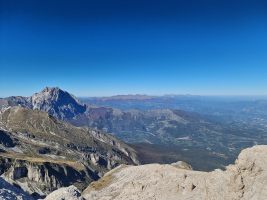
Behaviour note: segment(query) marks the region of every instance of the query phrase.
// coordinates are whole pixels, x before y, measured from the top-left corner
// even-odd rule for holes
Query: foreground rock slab
[[[109,172],[102,178],[99,181],[91,183],[87,189],[83,193],[84,199],[97,200],[123,200],[127,199],[132,200],[187,200],[192,199],[200,200],[204,199],[215,200],[266,200],[267,196],[267,146],[255,146],[251,148],[243,150],[240,154],[234,165],[228,166],[225,171],[219,170],[208,172],[193,171],[189,169],[182,169],[176,166],[170,165],[165,165],[153,164],[137,166],[130,166],[122,165]]]
[[[85,200],[81,195],[80,191],[74,186],[71,186],[67,187],[61,188],[53,192],[46,197],[45,200]]]

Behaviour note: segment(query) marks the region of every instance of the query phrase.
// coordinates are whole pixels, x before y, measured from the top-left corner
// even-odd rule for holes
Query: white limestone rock
[[[84,200],[84,199],[81,195],[80,191],[74,186],[72,184],[72,186],[61,188],[53,192],[46,197],[45,200],[63,200],[61,199],[68,200]]]
[[[137,166],[120,166],[109,172],[102,178],[99,181],[91,183],[87,189],[83,192],[83,196],[89,200],[123,200],[127,199],[132,200],[183,200],[204,200],[208,199],[213,200],[266,200],[267,194],[267,146],[262,145],[243,150],[240,154],[234,165],[229,165],[225,171],[217,170],[210,172],[201,172],[184,169],[171,165],[167,165],[153,164]]]

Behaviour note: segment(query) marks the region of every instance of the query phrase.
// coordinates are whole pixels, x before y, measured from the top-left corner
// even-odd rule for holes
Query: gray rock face
[[[71,119],[80,114],[84,113],[86,110],[86,106],[81,104],[75,97],[67,92],[62,90],[57,87],[52,88],[47,87],[40,92],[34,94],[30,97],[25,97],[17,96],[9,97],[4,99],[0,99],[0,108],[5,108],[11,106],[11,107],[16,106],[20,106],[28,108],[33,109],[44,111],[55,117],[59,119]]]
[[[71,185],[81,181],[88,182],[86,179],[89,179],[86,169],[76,169],[75,167],[69,166],[65,164],[46,162],[31,161],[14,159],[0,158],[1,167],[4,172],[2,176],[5,180],[7,182],[13,185],[19,186],[24,192],[31,195],[36,198],[41,198],[46,196],[46,195],[59,188]]]
[[[47,112],[51,115],[58,118],[59,119],[69,119],[74,117],[79,114],[83,113],[86,109],[86,105],[81,105],[77,99],[73,96],[69,94],[69,93],[58,88],[51,88],[47,87],[39,93],[34,94],[30,99],[31,105],[32,103],[32,108],[35,109],[41,110]]]
[[[14,96],[10,96],[12,97],[5,98],[6,104],[3,105],[8,106],[16,106],[20,105],[26,107],[30,107],[32,106],[30,101],[30,97]]]
[[[70,187],[61,188],[53,192],[46,197],[45,200],[63,200],[61,199],[68,200],[85,200],[81,195],[80,191],[74,186],[68,186]]]
[[[182,169],[192,170],[192,166],[187,163],[182,161],[177,161],[179,162],[173,163],[170,165],[173,166],[177,168]]]
[[[109,172],[102,178],[99,181],[91,183],[87,189],[83,192],[83,196],[89,200],[123,200],[127,199],[136,200],[149,200],[153,199],[160,200],[204,200],[208,199],[215,200],[266,200],[267,194],[267,146],[255,146],[251,148],[243,150],[234,164],[227,167],[226,171],[218,170],[210,172],[201,172],[178,168],[171,165],[165,165],[153,164],[137,166],[121,166]]]
[[[32,162],[24,160],[5,159],[1,158],[1,168],[3,168],[5,172],[2,175],[8,183],[19,186],[25,192],[35,197],[40,198],[45,196],[55,190],[59,188],[73,184],[79,181],[84,181],[84,183],[89,182],[85,179],[89,179],[86,169],[81,169],[79,170],[74,167],[70,166],[66,164],[60,164],[48,162],[40,163],[36,162]]]

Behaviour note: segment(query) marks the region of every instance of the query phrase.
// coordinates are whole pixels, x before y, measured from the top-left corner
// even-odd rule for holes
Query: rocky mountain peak
[[[31,98],[33,103],[36,103],[36,101],[41,101],[39,100],[46,101],[59,101],[63,99],[61,98],[67,98],[66,102],[69,103],[69,101],[73,103],[80,104],[76,98],[72,95],[65,91],[60,89],[59,87],[45,87],[41,92],[33,94]]]
[[[57,87],[46,87],[40,92],[33,95],[32,94],[31,100],[32,108],[35,109],[41,110],[49,113],[49,114],[54,116],[60,119],[65,119],[72,118],[81,113],[85,112],[86,108],[86,106],[81,104],[74,96],[63,90]]]
[[[31,109],[39,110],[44,111],[53,116],[59,119],[63,119],[65,120],[74,118],[80,114],[84,113],[86,110],[86,105],[81,104],[77,98],[68,92],[63,90],[58,87],[45,87],[41,92],[33,94],[32,96],[28,97],[14,96],[5,98],[0,100],[0,111],[11,106],[18,106],[25,107]]]
[[[64,93],[66,92],[62,90],[58,87],[45,87],[41,92],[33,94],[35,95],[32,96],[34,96],[38,94],[40,95],[53,97],[57,96],[62,93]]]
[[[57,91],[64,91],[62,90],[58,87],[50,87],[46,86],[42,91],[42,92],[46,92]]]

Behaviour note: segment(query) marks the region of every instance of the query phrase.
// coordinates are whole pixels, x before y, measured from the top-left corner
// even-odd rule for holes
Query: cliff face
[[[4,172],[1,177],[11,184],[21,188],[21,189],[29,194],[33,197],[37,198],[44,197],[48,194],[57,189],[61,187],[68,186],[74,184],[81,188],[87,183],[94,179],[91,179],[89,174],[90,172],[86,167],[80,168],[72,166],[66,164],[62,164],[49,162],[35,162],[26,160],[22,160],[7,158],[1,158],[1,167]]]
[[[94,200],[122,200],[126,199],[139,200],[148,200],[152,199],[163,200],[176,200],[195,199],[200,200],[204,199],[229,200],[265,200],[267,196],[267,146],[255,146],[251,148],[243,150],[234,164],[227,167],[225,171],[217,170],[210,172],[202,172],[179,168],[179,166],[153,164],[138,166],[121,166],[109,172],[102,178],[99,181],[91,183],[87,189],[83,192],[83,196],[87,199]]]

